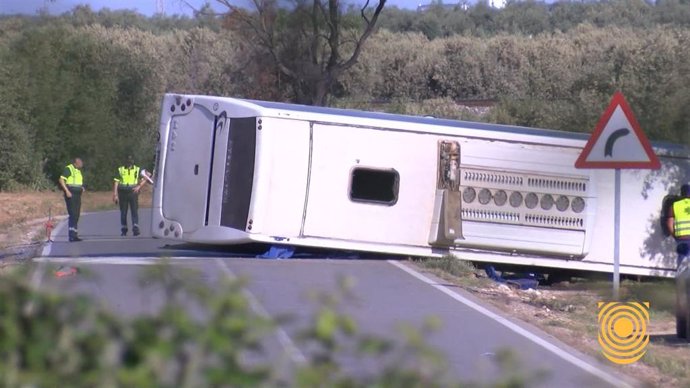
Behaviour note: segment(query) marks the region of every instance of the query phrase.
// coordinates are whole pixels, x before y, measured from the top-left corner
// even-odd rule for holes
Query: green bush
[[[157,313],[143,314],[127,320],[117,315],[86,295],[49,293],[35,290],[28,280],[27,270],[2,276],[0,284],[0,381],[0,387],[51,387],[58,386],[81,387],[272,387],[279,386],[302,387],[426,387],[482,386],[455,382],[448,378],[447,365],[441,354],[426,343],[426,337],[442,323],[432,317],[419,329],[404,325],[400,327],[404,341],[398,342],[360,333],[356,322],[339,311],[340,305],[350,297],[351,280],[343,277],[339,293],[332,294],[320,293],[314,294],[315,312],[309,324],[297,338],[301,348],[309,350],[304,361],[296,364],[292,372],[286,374],[278,370],[263,347],[263,340],[274,330],[277,323],[255,312],[243,290],[247,282],[241,279],[224,280],[209,290],[199,272],[172,266],[168,260],[146,268],[140,278],[141,291],[162,291],[165,301]],[[495,360],[505,373],[494,386],[523,386],[542,377],[541,373],[523,375],[510,352],[500,351]],[[377,371],[357,376],[349,375],[336,361],[342,357],[372,358],[381,366]],[[203,313],[192,316],[186,308],[191,303]],[[279,321],[292,319],[284,316]]]
[[[434,257],[421,259],[421,265],[426,268],[433,269],[437,269],[454,276],[463,277],[472,275],[475,273],[476,269],[472,263],[458,258],[451,255],[446,255],[440,258]]]

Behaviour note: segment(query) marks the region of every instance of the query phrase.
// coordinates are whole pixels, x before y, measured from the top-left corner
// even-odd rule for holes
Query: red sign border
[[[618,169],[622,168],[635,169],[659,169],[661,166],[659,159],[655,154],[649,141],[643,132],[631,109],[620,91],[616,91],[609,105],[600,119],[595,129],[580,155],[575,163],[575,168],[607,168]],[[648,161],[609,161],[586,161],[593,147],[599,139],[603,132],[617,106],[621,107],[633,130],[650,160]]]

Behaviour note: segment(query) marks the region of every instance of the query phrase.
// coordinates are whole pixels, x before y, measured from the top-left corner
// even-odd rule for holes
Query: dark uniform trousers
[[[132,221],[132,228],[135,235],[139,235],[138,218],[138,194],[133,191],[134,187],[120,186],[118,188],[118,197],[120,209],[121,229],[123,233],[127,233],[127,218],[128,208],[131,209]]]
[[[74,186],[68,186],[69,189],[72,195],[71,198],[64,196],[69,218],[68,220],[69,232],[69,237],[72,238],[78,236],[78,223],[80,215],[81,206],[81,202],[82,188]]]

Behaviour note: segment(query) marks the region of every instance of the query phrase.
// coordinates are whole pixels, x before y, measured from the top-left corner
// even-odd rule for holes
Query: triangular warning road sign
[[[621,92],[615,92],[610,104],[600,119],[594,131],[575,164],[575,168],[605,168],[618,169],[623,168],[646,169],[660,169],[660,163],[651,146],[650,142],[645,136]]]

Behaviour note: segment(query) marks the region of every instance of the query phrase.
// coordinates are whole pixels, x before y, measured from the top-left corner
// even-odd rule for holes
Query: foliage
[[[266,321],[251,312],[246,301],[239,292],[240,283],[222,284],[223,293],[213,298],[208,298],[210,290],[192,287],[195,274],[174,272],[164,264],[150,269],[144,278],[151,285],[156,284],[164,289],[167,302],[156,315],[137,317],[130,321],[122,320],[96,304],[86,296],[65,296],[37,292],[20,276],[5,278],[0,287],[2,298],[0,305],[1,316],[0,351],[5,361],[0,367],[3,386],[52,386],[57,383],[75,387],[98,386],[197,386],[204,381],[212,384],[221,379],[226,383],[249,385],[265,378],[266,372],[260,368],[248,367],[241,364],[240,352],[257,346],[257,342],[268,326]],[[181,299],[184,295],[193,297],[207,312],[211,325],[193,319],[182,307]]]
[[[0,172],[0,189],[12,189],[18,186],[26,186],[34,188],[42,188],[46,183],[41,170],[40,159],[36,158],[35,147],[31,134],[26,123],[30,115],[26,105],[27,96],[22,93],[26,90],[27,71],[18,64],[7,61],[0,60],[0,90],[4,91],[0,95],[0,121]],[[13,54],[7,43],[18,35],[21,27],[16,19],[17,24],[8,23],[8,27],[4,34],[0,35],[0,58],[7,58]]]
[[[19,78],[24,87],[18,95],[22,109],[28,113],[17,120],[15,124],[26,129],[28,137],[33,140],[35,150],[45,164],[45,174],[54,181],[71,158],[78,155],[85,160],[87,168],[84,175],[88,186],[102,188],[110,184],[113,173],[105,172],[127,153],[139,155],[148,148],[146,130],[155,126],[151,113],[151,101],[157,93],[151,88],[152,70],[143,58],[134,58],[130,50],[104,39],[101,28],[86,27],[80,30],[64,25],[38,27],[27,32],[11,43],[12,55],[5,58],[9,64],[25,70],[24,78]],[[20,75],[14,72],[10,78]]]
[[[7,92],[0,98],[8,109],[1,113],[0,130],[4,140],[2,146],[8,149],[0,158],[0,191],[17,186],[45,186],[45,177],[54,184],[65,166],[76,155],[85,161],[85,183],[89,188],[102,190],[110,187],[115,170],[127,154],[132,154],[143,167],[152,168],[161,96],[164,91],[237,94],[243,92],[230,86],[239,84],[229,80],[237,69],[233,62],[235,50],[231,34],[221,36],[206,29],[175,30],[161,36],[137,29],[115,27],[107,28],[99,24],[76,27],[59,22],[36,26],[7,34],[0,45],[0,83]],[[13,24],[6,20],[8,30]]]
[[[242,290],[246,283],[243,279],[222,280],[211,289],[204,283],[203,274],[175,266],[163,258],[159,263],[146,267],[140,277],[141,292],[163,294],[163,302],[159,310],[127,318],[118,316],[86,295],[49,293],[34,290],[26,270],[3,276],[0,290],[0,386],[7,387],[66,385],[72,387],[128,386],[149,387],[248,386],[347,387],[443,387],[462,386],[446,377],[447,370],[441,355],[427,344],[425,339],[441,322],[430,318],[420,330],[407,326],[401,327],[403,342],[398,345],[390,340],[363,334],[350,317],[338,311],[344,298],[348,298],[351,281],[343,278],[341,292],[335,296],[323,293],[313,294],[317,309],[300,338],[301,349],[310,349],[305,360],[294,366],[293,373],[284,373],[271,364],[275,358],[266,352],[265,339],[273,330],[276,323],[255,312]],[[523,386],[533,377],[521,375],[510,353],[501,352],[496,360],[505,373],[495,385]],[[372,360],[380,366],[376,372],[353,375],[347,372],[338,361],[347,356]]]
[[[620,0],[584,2],[576,1],[565,1],[549,2],[530,0],[524,1],[508,0],[504,9],[494,9],[485,1],[478,1],[472,5],[462,6],[463,2],[457,2],[458,6],[453,6],[454,2],[438,3],[431,1],[429,6],[422,10],[403,10],[396,8],[389,8],[384,11],[380,27],[396,32],[421,32],[431,39],[456,35],[485,37],[505,34],[536,35],[543,33],[568,32],[582,25],[593,25],[599,27],[624,27],[647,28],[662,25],[685,28],[690,24],[690,3],[683,0],[661,0],[651,4],[643,0]]]
[[[476,269],[471,262],[465,261],[451,255],[445,255],[445,256],[438,258],[433,257],[419,260],[422,267],[430,269],[437,269],[443,272],[454,276],[461,277],[471,276],[475,274]]]
[[[0,103],[0,190],[55,187],[56,179],[73,156],[81,156],[85,162],[85,178],[88,189],[109,189],[115,169],[126,154],[133,154],[142,167],[152,169],[161,96],[165,92],[218,95],[267,100],[301,102],[447,118],[458,118],[589,133],[615,90],[622,91],[650,139],[690,144],[690,112],[685,108],[690,102],[690,31],[689,26],[690,2],[666,0],[652,6],[639,0],[603,2],[510,2],[501,11],[481,2],[466,8],[438,3],[421,12],[385,7],[378,21],[380,29],[367,38],[367,45],[356,45],[363,34],[360,9],[339,7],[337,46],[320,39],[310,40],[328,25],[324,15],[316,20],[316,32],[302,28],[311,11],[304,1],[295,10],[267,3],[264,16],[273,24],[272,47],[256,43],[262,36],[239,26],[241,21],[256,21],[257,14],[236,10],[222,19],[208,12],[208,7],[198,11],[195,18],[155,16],[150,18],[128,11],[94,11],[83,5],[62,16],[0,17]],[[279,68],[275,54],[294,70],[291,76]],[[315,78],[303,73],[314,70]]]
[[[647,135],[652,139],[688,144],[688,115],[682,107],[688,97],[686,85],[690,84],[689,52],[682,49],[690,38],[690,30],[662,27],[642,29],[612,27],[600,28],[589,25],[583,25],[567,33],[543,34],[536,36],[503,35],[485,38],[456,36],[428,41],[422,34],[398,34],[382,31],[371,39],[357,66],[342,79],[344,90],[341,106],[362,107],[361,101],[389,101],[391,111],[416,114],[430,114],[402,107],[440,99],[456,101],[455,113],[450,112],[440,117],[458,118],[465,103],[486,101],[493,108],[481,119],[493,122],[580,132],[591,131],[614,91],[621,90],[625,95]]]
[[[281,75],[291,86],[296,102],[312,105],[326,105],[329,95],[333,92],[342,73],[352,67],[357,61],[366,41],[373,32],[386,0],[377,0],[370,6],[369,1],[363,4],[357,11],[361,17],[343,17],[343,7],[340,2],[331,0],[296,0],[290,9],[274,0],[253,0],[254,9],[250,10],[237,6],[227,0],[216,0],[227,8],[228,12],[225,17],[225,26],[232,31],[237,33],[242,39],[255,47],[254,54],[269,57],[268,70]]]

